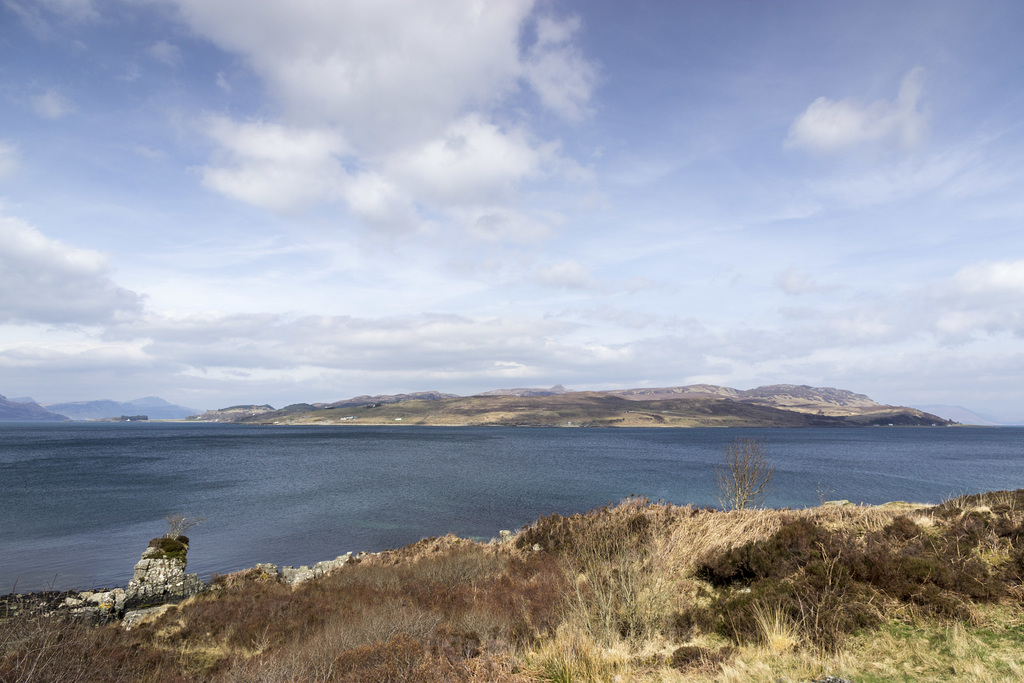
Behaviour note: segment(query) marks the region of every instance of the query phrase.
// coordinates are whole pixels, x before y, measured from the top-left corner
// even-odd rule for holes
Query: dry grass
[[[428,681],[524,683],[528,681],[806,681],[833,673],[862,682],[890,680],[1020,680],[1024,675],[1018,654],[1024,647],[1024,492],[997,492],[946,501],[941,506],[830,506],[794,511],[761,510],[711,511],[631,499],[581,515],[544,517],[518,533],[513,543],[483,544],[448,536],[354,561],[326,577],[292,588],[254,570],[220,578],[217,588],[127,632],[117,626],[95,627],[34,614],[0,620],[0,681]]]

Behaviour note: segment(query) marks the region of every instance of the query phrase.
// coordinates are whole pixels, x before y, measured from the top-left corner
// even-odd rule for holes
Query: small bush
[[[179,540],[183,537],[175,538],[170,538],[165,536],[152,539],[149,543],[149,547],[158,549],[160,553],[152,556],[151,559],[176,559],[186,563],[187,560],[187,552],[188,548],[186,542]]]
[[[733,656],[735,649],[731,647],[713,649],[692,645],[687,645],[675,649],[670,659],[670,665],[679,671],[686,672],[696,669],[710,670],[727,661]]]
[[[691,605],[685,609],[674,613],[671,618],[672,629],[671,634],[677,641],[686,641],[692,639],[696,634],[709,633],[715,630],[717,616],[710,608],[697,605]]]
[[[767,495],[774,473],[774,468],[770,466],[764,455],[765,443],[756,439],[736,439],[728,448],[723,459],[723,465],[715,468],[721,506],[726,509],[737,510],[759,505]]]
[[[335,669],[341,674],[335,680],[356,682],[373,681],[384,683],[394,683],[415,682],[424,680],[421,669],[426,652],[423,645],[405,634],[398,634],[386,642],[357,648],[343,653],[334,661]]]
[[[750,581],[760,579],[779,579],[789,575],[806,564],[813,558],[821,559],[821,547],[833,544],[830,533],[805,518],[784,520],[783,526],[772,536],[763,541],[751,542],[725,552],[697,567],[697,576],[717,586],[726,586],[738,581]]]

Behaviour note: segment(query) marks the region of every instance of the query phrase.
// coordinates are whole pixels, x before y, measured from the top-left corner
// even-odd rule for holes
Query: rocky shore
[[[196,574],[186,573],[189,538],[182,536],[171,538],[165,536],[152,539],[134,567],[133,576],[126,587],[102,588],[83,591],[45,591],[0,595],[0,619],[28,613],[46,616],[62,615],[94,624],[101,624],[120,621],[127,630],[144,619],[159,614],[187,598],[217,588],[215,584],[207,584]],[[261,562],[244,572],[254,572],[266,577],[272,577],[284,584],[293,586],[321,577],[355,559],[359,560],[379,553],[349,552],[332,559],[298,567]],[[504,542],[511,539],[512,531],[501,530],[498,541]]]
[[[130,628],[144,618],[161,612],[187,598],[215,588],[195,574],[186,574],[188,543],[187,537],[179,536],[175,538],[162,537],[153,539],[133,568],[133,576],[126,587],[92,589],[84,591],[46,591],[0,595],[0,618],[11,617],[24,613],[47,615],[64,615],[90,623],[98,624],[121,621],[125,628]],[[346,564],[354,555],[350,552],[332,559],[298,567],[261,563],[250,569],[266,576],[273,576],[283,583],[293,586],[322,576]],[[355,557],[364,557],[368,553],[360,553]]]

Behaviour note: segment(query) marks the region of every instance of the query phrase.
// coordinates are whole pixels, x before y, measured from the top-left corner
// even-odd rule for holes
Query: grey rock
[[[109,611],[99,607],[89,606],[70,609],[67,613],[71,616],[91,624],[104,624],[115,620],[117,616]]]
[[[342,566],[348,562],[352,555],[351,552],[344,555],[339,556],[333,560],[323,561],[317,563],[311,568],[305,565],[301,566],[297,568],[289,566],[282,567],[279,573],[282,580],[289,585],[296,585],[306,581],[320,577]]]
[[[164,604],[164,605],[129,611],[125,614],[121,624],[123,629],[128,630],[148,619],[157,617],[164,613],[174,606],[170,604]]]
[[[281,568],[280,574],[283,581],[290,585],[298,584],[313,578],[313,573],[308,566],[303,565],[297,568],[290,566],[285,566]]]
[[[176,602],[206,590],[206,584],[195,574],[185,574],[187,560],[174,558],[157,558],[152,555],[153,548],[147,548],[139,562],[135,564],[133,576],[126,589],[121,608],[130,608],[169,602]]]

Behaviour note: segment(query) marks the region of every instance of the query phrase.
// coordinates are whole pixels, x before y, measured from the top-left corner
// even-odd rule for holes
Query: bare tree
[[[735,439],[725,453],[723,464],[715,468],[721,506],[727,509],[741,509],[759,505],[767,494],[774,472],[774,467],[770,466],[764,457],[765,441],[754,439]]]
[[[184,514],[179,512],[166,515],[165,519],[168,521],[168,530],[163,537],[175,539],[181,536],[185,536],[188,530],[206,521],[205,518],[195,517],[189,517]]]

